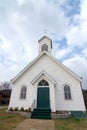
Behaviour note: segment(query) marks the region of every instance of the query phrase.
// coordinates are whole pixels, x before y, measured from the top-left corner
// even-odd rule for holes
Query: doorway
[[[50,107],[50,98],[49,91],[49,87],[38,87],[37,92],[37,108],[42,109],[49,109]]]

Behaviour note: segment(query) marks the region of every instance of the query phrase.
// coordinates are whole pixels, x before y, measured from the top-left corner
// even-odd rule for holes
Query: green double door
[[[49,87],[38,87],[37,92],[37,108],[42,109],[49,109],[50,107],[50,98],[49,91]]]

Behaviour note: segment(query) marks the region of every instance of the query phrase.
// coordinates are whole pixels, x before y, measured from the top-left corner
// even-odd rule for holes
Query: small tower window
[[[44,44],[43,46],[42,44],[42,51],[48,51],[48,45]]]

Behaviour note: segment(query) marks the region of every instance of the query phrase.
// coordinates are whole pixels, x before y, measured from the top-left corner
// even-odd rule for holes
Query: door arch
[[[49,86],[49,83],[47,81],[43,79],[44,80],[41,80],[38,84],[38,86]]]

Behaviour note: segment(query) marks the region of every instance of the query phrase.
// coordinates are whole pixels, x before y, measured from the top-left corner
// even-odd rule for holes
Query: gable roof
[[[31,82],[31,84],[34,84],[40,77],[44,75],[45,76],[52,82],[56,85],[56,82],[46,71],[42,70]]]
[[[44,36],[38,40],[38,43],[44,39],[45,38],[46,38],[52,42],[52,41],[49,37],[45,35],[46,36]]]
[[[13,83],[26,71],[28,70],[26,69],[28,69],[38,60],[44,55],[46,55],[52,60],[64,69],[69,73],[75,78],[80,81],[82,81],[82,78],[81,78],[67,67],[56,59],[52,56],[50,55],[45,51],[38,56],[31,62],[20,72],[10,81]]]

